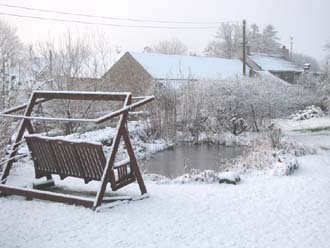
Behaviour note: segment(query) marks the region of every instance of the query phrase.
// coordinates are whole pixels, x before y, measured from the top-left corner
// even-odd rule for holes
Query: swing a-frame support
[[[8,117],[22,119],[15,142],[5,165],[3,173],[0,180],[0,191],[1,195],[20,195],[26,197],[85,206],[86,207],[95,209],[104,202],[112,202],[118,200],[128,200],[132,198],[128,197],[105,197],[106,188],[109,182],[113,192],[131,183],[137,181],[142,195],[147,193],[146,188],[131,143],[127,127],[129,112],[154,100],[154,96],[144,97],[132,97],[131,93],[91,92],[47,91],[35,91],[32,94],[28,103],[8,110],[0,113],[0,117]],[[38,120],[60,122],[86,122],[100,124],[119,116],[116,135],[113,139],[111,150],[108,157],[105,157],[101,144],[85,142],[77,142],[45,137],[34,134],[34,130],[31,120]],[[61,118],[39,117],[32,116],[33,109],[37,104],[55,99],[72,100],[103,101],[116,101],[124,103],[122,108],[101,117],[94,119],[77,119]],[[33,159],[35,170],[36,178],[46,177],[48,181],[31,189],[6,185],[7,180],[20,144],[22,143],[25,138]],[[51,175],[59,175],[61,179],[69,176],[83,179],[87,183],[92,180],[101,181],[100,186],[94,199],[74,196],[75,195],[62,194],[40,190],[55,185]],[[121,139],[123,139],[127,152],[128,158],[122,161],[116,161],[116,157]],[[25,110],[24,115],[14,115],[14,113],[21,110]]]

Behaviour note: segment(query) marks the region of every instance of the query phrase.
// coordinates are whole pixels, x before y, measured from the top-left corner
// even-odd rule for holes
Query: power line
[[[161,29],[214,29],[219,27],[217,26],[166,26],[161,26],[141,25],[131,25],[121,24],[109,23],[95,22],[91,22],[76,20],[72,20],[55,18],[51,18],[36,16],[26,15],[16,14],[10,13],[0,12],[0,15],[6,16],[10,16],[22,18],[27,18],[31,19],[44,20],[60,22],[73,23],[84,24],[93,25],[110,26],[117,27],[136,28],[140,28]]]
[[[22,9],[31,11],[35,11],[49,13],[53,13],[65,15],[76,16],[92,18],[99,18],[111,20],[125,21],[138,22],[162,23],[171,24],[191,24],[208,25],[212,24],[231,23],[235,23],[238,21],[225,21],[207,22],[203,22],[183,21],[176,21],[158,20],[144,19],[124,18],[114,17],[95,15],[79,13],[67,12],[63,11],[51,10],[47,9],[33,8],[24,6],[20,6],[8,4],[0,4],[0,6],[3,6],[11,8]]]

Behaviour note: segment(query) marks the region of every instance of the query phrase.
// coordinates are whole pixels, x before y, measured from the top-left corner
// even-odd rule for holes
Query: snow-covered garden
[[[91,245],[101,247],[171,247],[175,246],[188,247],[325,247],[329,245],[330,219],[328,212],[330,205],[328,190],[330,186],[329,173],[330,173],[329,132],[324,131],[320,133],[302,132],[287,133],[287,138],[292,141],[308,140],[308,145],[314,147],[318,152],[312,155],[298,156],[299,169],[289,176],[275,176],[267,170],[248,172],[241,175],[241,182],[236,185],[214,183],[210,184],[199,183],[185,184],[173,182],[167,183],[145,177],[150,198],[99,210],[95,212],[85,208],[36,200],[27,201],[20,197],[12,197],[0,198],[0,202],[2,213],[0,219],[1,247],[90,247]],[[138,194],[136,185],[132,185],[119,192],[127,194]],[[15,177],[21,173],[26,177],[28,169],[15,171]],[[68,185],[81,189],[76,182],[69,180]],[[96,185],[92,184],[87,186],[89,191],[95,190]],[[308,124],[300,123],[300,128],[310,128]],[[314,119],[315,126],[319,119]],[[292,125],[297,121],[291,120]]]
[[[284,119],[275,121],[274,130],[282,128],[281,141],[276,148],[271,144],[271,139],[249,139],[252,151],[238,160],[236,164],[228,165],[228,172],[202,171],[192,171],[177,178],[169,179],[159,175],[144,174],[149,195],[146,199],[109,205],[98,209],[94,212],[87,208],[36,200],[28,201],[21,197],[0,197],[0,204],[2,212],[0,219],[1,247],[88,247],[92,246],[107,247],[171,247],[175,246],[188,247],[327,247],[329,243],[330,219],[328,212],[330,205],[328,190],[330,186],[329,174],[330,166],[329,117],[314,117],[306,120]],[[147,127],[142,122],[131,122],[129,128],[134,148],[139,159],[144,159],[170,145],[164,140],[155,140],[146,142],[144,133]],[[33,181],[32,163],[24,158],[15,168],[9,183],[28,185]],[[114,134],[114,129],[107,128],[95,131],[63,137],[72,140],[76,139],[93,141],[108,144]],[[68,179],[56,182],[64,188],[90,193],[97,190],[98,183],[94,182],[85,186],[79,180]],[[136,184],[121,189],[117,194],[139,195]]]

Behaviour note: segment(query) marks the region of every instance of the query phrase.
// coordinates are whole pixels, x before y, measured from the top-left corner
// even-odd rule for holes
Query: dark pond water
[[[219,170],[225,161],[229,161],[234,159],[240,156],[246,149],[245,147],[228,147],[220,145],[202,145],[180,144],[173,149],[160,152],[156,154],[149,160],[141,162],[141,166],[143,170],[147,173],[153,173],[163,175],[172,178],[179,176],[193,169],[197,169],[204,170],[206,169]]]

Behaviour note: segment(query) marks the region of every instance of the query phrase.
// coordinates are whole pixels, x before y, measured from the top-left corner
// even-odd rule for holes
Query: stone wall
[[[151,75],[127,52],[119,61],[112,66],[112,67],[101,79],[103,83],[104,90],[117,92],[120,91],[127,91],[132,92],[133,95],[149,95],[152,91],[152,85],[153,79]]]

